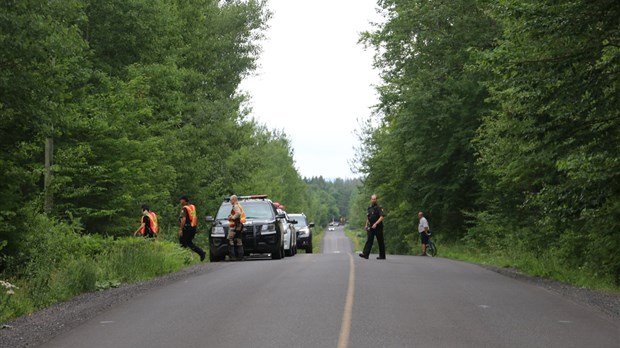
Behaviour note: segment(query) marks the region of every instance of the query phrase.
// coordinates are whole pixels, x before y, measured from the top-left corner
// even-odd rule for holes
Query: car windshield
[[[252,201],[245,202],[241,201],[240,203],[246,215],[246,219],[251,219],[272,220],[275,218],[272,206],[269,202],[262,201],[250,202]],[[218,212],[216,219],[219,220],[223,220],[227,219],[232,209],[231,203],[227,202],[222,204]]]
[[[293,220],[295,220],[298,222],[294,225],[298,228],[302,228],[307,226],[307,222],[303,215],[298,215],[292,214],[288,216],[290,217],[289,218]]]

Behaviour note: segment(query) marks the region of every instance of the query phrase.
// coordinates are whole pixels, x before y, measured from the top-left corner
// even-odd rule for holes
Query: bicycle
[[[431,234],[429,230],[428,237],[429,239],[426,248],[426,254],[431,257],[435,257],[437,254],[437,248],[431,238]]]

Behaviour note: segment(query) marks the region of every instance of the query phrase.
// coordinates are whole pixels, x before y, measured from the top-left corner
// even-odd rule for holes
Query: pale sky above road
[[[370,22],[377,22],[380,16],[375,12],[376,0],[269,0],[269,8],[273,13],[266,39],[262,44],[263,49],[256,74],[242,82],[241,89],[251,95],[252,117],[272,129],[284,130],[292,142],[296,166],[301,175],[306,177],[322,175],[327,178],[353,178],[349,163],[353,159],[358,140],[354,130],[359,128],[359,120],[367,119],[371,113],[371,107],[378,102],[373,85],[379,84],[378,72],[372,68],[373,51],[358,44],[359,34],[372,28]]]

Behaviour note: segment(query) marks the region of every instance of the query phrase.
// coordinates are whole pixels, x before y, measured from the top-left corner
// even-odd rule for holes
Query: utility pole
[[[52,168],[53,160],[53,153],[54,149],[53,138],[49,137],[50,138],[46,138],[45,147],[45,165],[44,188],[44,195],[45,199],[44,204],[44,212],[48,214],[52,212],[53,206],[53,195],[51,187],[53,176]]]
[[[54,114],[52,112],[49,126],[50,126],[46,133],[48,133],[45,142],[45,156],[44,193],[44,212],[49,215],[53,209],[53,192],[52,188],[53,174],[52,168],[53,162],[54,145],[53,141],[54,129]],[[52,67],[56,67],[55,66],[56,57],[52,54],[50,63]]]

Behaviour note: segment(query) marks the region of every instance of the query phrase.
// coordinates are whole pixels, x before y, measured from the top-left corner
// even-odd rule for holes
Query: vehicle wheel
[[[277,260],[282,259],[283,257],[283,246],[279,247],[277,247],[271,254],[272,259]]]
[[[310,243],[306,248],[305,252],[308,253],[312,253],[313,251],[312,243]]]
[[[212,262],[218,262],[222,261],[222,258],[218,257],[215,255],[210,251],[209,252],[209,261]]]
[[[431,256],[432,257],[436,256],[437,252],[437,251],[436,247],[432,241],[427,245],[427,255]]]
[[[284,244],[282,247],[284,251],[283,254],[288,257],[291,257],[293,254],[293,247],[292,242],[290,239],[284,243],[288,243],[288,250],[286,249],[284,249]]]

